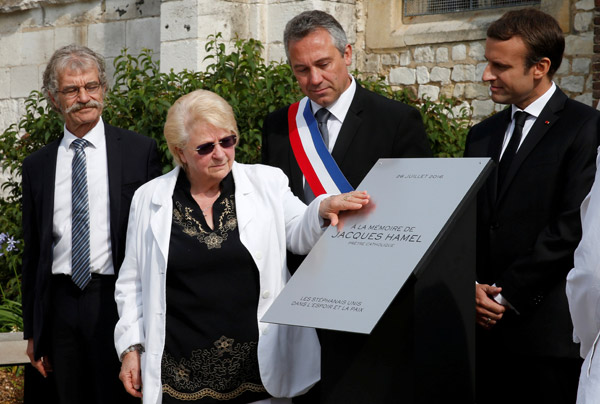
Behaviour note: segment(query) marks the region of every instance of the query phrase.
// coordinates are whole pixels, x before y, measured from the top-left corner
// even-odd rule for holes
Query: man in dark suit
[[[131,199],[136,188],[160,173],[156,142],[135,133],[104,124],[101,117],[104,95],[108,88],[104,62],[101,56],[85,47],[70,45],[55,51],[45,70],[43,90],[49,103],[61,114],[65,122],[63,137],[27,157],[23,164],[23,226],[25,246],[23,261],[23,298],[24,336],[28,341],[27,353],[33,366],[45,377],[52,371],[61,404],[136,402],[125,392],[118,378],[120,365],[113,341],[113,333],[118,315],[113,295],[117,272],[124,257],[125,236]]]
[[[593,182],[600,121],[598,111],[570,99],[552,82],[552,76],[560,66],[564,49],[563,33],[554,18],[536,9],[525,9],[507,13],[488,28],[485,55],[489,63],[483,72],[483,80],[489,82],[492,100],[511,106],[474,126],[467,137],[465,157],[490,157],[499,164],[478,195],[476,315],[477,326],[477,403],[506,402],[574,403],[581,362],[577,345],[573,343],[572,328],[565,291],[565,277],[573,265],[573,254],[581,236],[579,209]]]
[[[340,24],[330,14],[315,10],[302,13],[288,22],[284,35],[284,42],[288,59],[301,90],[310,100],[313,115],[321,108],[327,108],[331,114],[327,123],[329,135],[328,149],[349,183],[356,188],[379,158],[410,157],[430,157],[431,153],[419,112],[410,106],[384,97],[362,88],[348,72],[352,57],[352,49]],[[288,106],[268,115],[263,126],[262,151],[263,163],[281,168],[289,177],[292,191],[306,202],[303,175],[290,145],[288,125]]]
[[[407,105],[383,97],[361,87],[348,72],[352,57],[352,49],[339,22],[329,14],[316,10],[301,13],[287,23],[284,34],[284,44],[289,63],[302,91],[306,96],[307,107],[319,122],[323,110],[327,111],[325,121],[318,124],[326,150],[330,153],[341,173],[352,187],[356,188],[379,158],[430,157],[431,153],[419,111]],[[322,403],[378,402],[377,397],[395,393],[395,372],[387,366],[395,360],[395,353],[376,341],[388,332],[378,325],[370,336],[322,330],[320,334],[322,349]],[[310,202],[317,193],[306,180],[290,141],[290,125],[295,126],[287,119],[291,106],[274,112],[266,118],[263,129],[262,150],[263,163],[281,168],[289,176],[291,191],[305,202]],[[355,367],[372,376],[373,384],[366,383],[362,386],[353,385],[353,373],[350,369]],[[302,258],[288,254],[288,266],[292,272],[299,266]],[[356,388],[363,393],[354,395]],[[314,397],[308,402],[317,402]]]

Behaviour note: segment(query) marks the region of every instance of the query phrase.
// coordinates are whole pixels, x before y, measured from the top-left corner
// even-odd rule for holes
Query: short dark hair
[[[348,43],[346,33],[338,21],[332,16],[325,12],[317,10],[313,10],[303,12],[290,20],[286,25],[284,32],[284,44],[286,55],[289,61],[289,43],[292,41],[297,41],[302,39],[311,33],[319,29],[327,30],[331,36],[333,44],[337,48],[341,55],[344,55],[345,49]]]
[[[520,37],[525,44],[528,50],[525,60],[525,67],[527,70],[537,63],[543,58],[546,57],[550,59],[551,65],[547,75],[551,78],[558,69],[562,61],[565,44],[564,35],[557,21],[551,16],[535,8],[529,8],[525,9],[510,11],[504,14],[501,18],[490,25],[487,31],[487,37],[503,41],[508,40],[514,36]]]
[[[74,44],[69,44],[55,51],[47,65],[43,75],[43,84],[42,89],[47,102],[56,110],[60,112],[51,99],[49,93],[56,100],[59,87],[58,80],[61,72],[66,69],[78,70],[82,71],[91,67],[95,67],[98,73],[100,84],[105,92],[108,88],[108,84],[104,58],[99,54],[93,51],[87,47]]]

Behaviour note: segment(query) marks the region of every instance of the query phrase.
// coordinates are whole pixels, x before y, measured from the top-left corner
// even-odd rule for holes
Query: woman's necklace
[[[220,190],[214,197],[208,198],[206,199],[212,200],[212,202],[204,207],[200,204],[199,198],[194,198],[198,204],[199,207],[204,217],[206,217],[210,214],[212,213],[212,208],[215,202],[219,197],[220,195]]]
[[[211,210],[214,203],[213,203],[204,208],[200,207],[200,209],[204,217],[205,217],[210,213],[213,211]]]

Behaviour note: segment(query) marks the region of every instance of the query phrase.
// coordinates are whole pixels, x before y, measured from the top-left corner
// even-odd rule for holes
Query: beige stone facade
[[[134,54],[145,48],[151,48],[160,59],[162,71],[188,69],[203,69],[207,36],[221,31],[225,41],[231,41],[236,37],[253,37],[265,43],[265,58],[272,60],[285,59],[281,38],[285,23],[301,11],[317,8],[330,12],[343,24],[354,49],[353,68],[366,74],[382,76],[396,88],[410,88],[416,95],[436,100],[442,95],[457,98],[473,109],[473,118],[478,121],[501,107],[490,101],[487,87],[480,79],[485,65],[484,50],[486,26],[508,9],[499,9],[406,18],[402,17],[402,0],[0,0],[0,130],[17,121],[24,109],[23,102],[30,91],[40,89],[42,72],[48,59],[54,50],[65,44],[74,42],[86,45],[103,54],[112,68],[111,62],[125,46]],[[594,27],[600,23],[593,0],[542,0],[540,7],[558,19],[566,35],[565,60],[554,79],[568,95],[587,104],[594,103],[594,77],[600,94],[600,62],[594,63]]]

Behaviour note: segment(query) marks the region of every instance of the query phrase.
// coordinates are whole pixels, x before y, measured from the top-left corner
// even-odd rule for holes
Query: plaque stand
[[[466,403],[474,403],[475,331],[475,241],[476,217],[475,194],[474,189],[443,228],[442,233],[388,308],[369,336],[338,331],[318,330],[323,345],[322,390],[322,404],[338,404],[439,403],[448,401]]]
[[[450,402],[474,403],[475,331],[476,197],[493,165],[490,159],[433,159],[380,159],[358,187],[371,192],[373,205],[363,210],[345,215],[343,228],[328,228],[261,320],[266,322],[317,328],[322,346],[321,404],[401,404]]]

